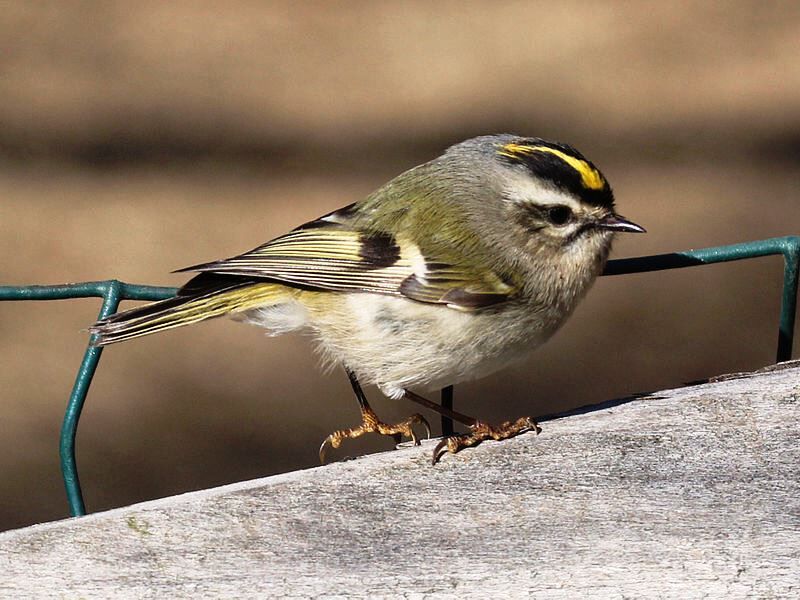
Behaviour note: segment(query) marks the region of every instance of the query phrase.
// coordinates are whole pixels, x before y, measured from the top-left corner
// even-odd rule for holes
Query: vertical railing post
[[[88,390],[98,365],[103,348],[91,346],[91,341],[85,353],[69,398],[60,434],[60,457],[62,474],[66,491],[70,515],[74,517],[86,515],[86,511],[77,469],[76,452],[76,436],[79,421]],[[103,293],[104,300],[99,315],[99,320],[116,312],[121,299],[121,292],[122,284],[118,281],[105,282]]]
[[[791,360],[796,311],[798,284],[798,273],[800,269],[800,237],[788,237],[784,246],[784,283],[783,287],[776,362]]]

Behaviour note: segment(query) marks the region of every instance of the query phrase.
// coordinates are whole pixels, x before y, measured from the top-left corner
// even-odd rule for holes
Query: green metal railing
[[[784,256],[784,273],[776,361],[781,362],[791,358],[796,310],[798,283],[798,269],[800,265],[800,236],[788,236],[758,241],[673,253],[609,261],[603,275],[619,275],[679,268],[775,255]],[[98,318],[104,318],[116,312],[122,300],[140,300],[153,301],[173,297],[178,288],[127,284],[116,280],[48,286],[0,286],[0,301],[51,300],[98,297],[104,299]],[[60,436],[60,458],[70,515],[81,516],[86,514],[77,468],[75,453],[77,427],[90,385],[97,368],[103,349],[89,345],[83,357],[67,406]],[[442,390],[442,404],[452,408],[453,395],[452,386]],[[443,417],[442,429],[445,436],[452,432],[452,422]]]

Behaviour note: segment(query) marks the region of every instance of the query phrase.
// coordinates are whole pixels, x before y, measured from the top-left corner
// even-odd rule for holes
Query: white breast
[[[524,357],[546,339],[553,332],[536,329],[538,320],[530,312],[506,306],[501,312],[466,313],[441,305],[425,304],[403,298],[368,294],[347,294],[334,317],[329,310],[325,315],[312,315],[311,324],[317,330],[322,349],[328,358],[345,364],[355,372],[362,383],[376,384],[390,397],[401,397],[403,388],[416,386],[434,388],[482,377]]]

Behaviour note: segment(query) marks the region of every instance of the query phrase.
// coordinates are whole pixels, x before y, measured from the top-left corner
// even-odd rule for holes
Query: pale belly
[[[343,363],[355,372],[361,382],[378,385],[390,397],[401,397],[403,388],[435,388],[483,377],[525,357],[548,338],[561,325],[550,314],[545,318],[526,306],[504,307],[502,311],[463,312],[440,305],[425,304],[402,298],[369,294],[343,294],[335,310],[328,306],[325,311],[309,310],[309,324],[317,332],[322,350],[328,359]]]

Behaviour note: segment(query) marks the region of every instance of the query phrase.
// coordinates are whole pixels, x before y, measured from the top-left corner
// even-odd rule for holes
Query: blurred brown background
[[[0,28],[0,284],[57,283],[112,278],[141,283],[179,285],[185,278],[168,273],[179,267],[244,251],[320,214],[360,198],[390,177],[471,135],[506,131],[572,142],[601,167],[615,188],[621,213],[648,227],[648,235],[620,238],[614,256],[640,255],[800,233],[800,6],[797,2],[663,3],[506,2],[278,3],[242,2],[19,2],[3,4]],[[317,464],[317,445],[331,430],[355,424],[358,412],[343,373],[322,374],[304,337],[267,338],[256,328],[220,320],[107,349],[88,399],[78,438],[78,458],[89,511]],[[601,279],[569,324],[529,361],[497,376],[456,388],[456,407],[492,419],[541,414],[727,372],[757,368],[774,360],[782,265],[779,257],[689,270]],[[63,411],[99,300],[0,304],[0,530],[66,516],[66,505],[58,468],[57,436]],[[382,416],[397,419],[417,409],[368,392]],[[343,455],[389,447],[384,441],[349,445]]]

